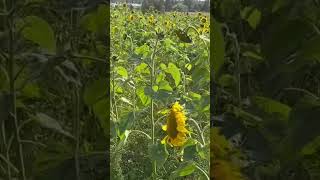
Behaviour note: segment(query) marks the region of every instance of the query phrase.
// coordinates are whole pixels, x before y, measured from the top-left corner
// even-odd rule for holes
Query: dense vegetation
[[[160,13],[152,11],[144,13],[131,10],[124,4],[111,10],[111,75],[110,79],[111,95],[111,163],[111,179],[179,179],[185,176],[190,179],[209,179],[209,114],[210,107],[209,98],[210,69],[209,64],[209,17],[200,13],[189,15],[185,13]],[[186,142],[178,138],[171,148],[170,143],[164,144],[160,143],[167,135],[161,128],[167,123],[167,134],[175,134],[177,130],[182,131],[186,129],[191,133],[179,133],[182,137],[187,134],[188,138]],[[178,104],[171,105],[177,101],[184,106],[184,113],[178,110],[174,113],[172,109],[181,109]]]
[[[211,7],[212,31],[211,38],[213,55],[212,60],[214,70],[213,93],[214,102],[211,106],[214,112],[211,142],[211,176],[218,180],[231,179],[280,180],[315,180],[320,178],[320,132],[318,128],[320,124],[320,53],[320,5],[318,0],[295,1],[291,0],[253,1],[227,0],[214,0]]]
[[[109,5],[104,3],[87,3],[83,1],[17,0],[2,0],[0,4],[0,123],[0,179],[38,180],[77,179],[108,179],[108,141],[109,137],[108,108],[107,59],[108,19]]]

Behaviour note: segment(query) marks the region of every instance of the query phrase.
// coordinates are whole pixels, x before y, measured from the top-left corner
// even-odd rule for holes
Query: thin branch
[[[89,56],[74,54],[72,54],[71,57],[72,58],[87,59],[98,62],[104,63],[108,64],[107,63],[105,59]]]

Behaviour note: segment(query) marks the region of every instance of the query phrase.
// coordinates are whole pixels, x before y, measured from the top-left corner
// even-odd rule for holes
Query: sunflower
[[[133,21],[134,20],[134,16],[132,14],[128,16],[128,21]]]
[[[208,20],[206,16],[202,16],[200,19],[202,23],[206,23]]]
[[[183,146],[187,139],[187,133],[189,133],[185,126],[186,126],[185,122],[187,118],[186,118],[184,110],[183,112],[183,107],[178,103],[180,102],[175,102],[171,107],[170,111],[167,118],[167,122],[166,125],[162,126],[162,129],[167,132],[167,136],[161,141],[162,145],[167,143],[172,146]]]
[[[151,15],[150,17],[149,15],[148,21],[149,19],[149,23],[153,25],[154,23],[155,25],[155,19],[153,15]]]

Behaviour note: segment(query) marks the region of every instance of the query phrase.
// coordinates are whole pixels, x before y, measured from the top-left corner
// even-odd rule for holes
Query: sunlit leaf
[[[167,73],[170,73],[173,78],[175,82],[175,85],[178,86],[181,80],[181,75],[180,70],[175,64],[171,63],[168,64]]]

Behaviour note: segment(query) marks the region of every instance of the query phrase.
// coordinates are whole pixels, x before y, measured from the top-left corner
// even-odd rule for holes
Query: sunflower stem
[[[194,123],[200,137],[202,142],[201,145],[204,146],[205,146],[205,140],[202,132],[199,125],[198,124],[194,119],[190,118],[190,120]]]
[[[159,40],[157,35],[155,46],[153,52],[151,56],[151,85],[150,83],[151,89],[153,88],[154,80],[155,66],[155,62],[154,60],[157,48],[158,42]],[[151,97],[151,113],[152,129],[152,144],[155,144],[155,128],[154,111],[154,106],[153,97]],[[153,174],[154,174],[153,178],[155,179],[157,171],[156,164],[155,160],[153,163]]]
[[[195,167],[202,172],[205,176],[207,180],[211,180],[210,179],[208,175],[202,168],[197,165]]]

